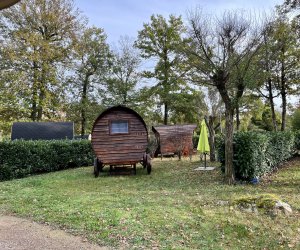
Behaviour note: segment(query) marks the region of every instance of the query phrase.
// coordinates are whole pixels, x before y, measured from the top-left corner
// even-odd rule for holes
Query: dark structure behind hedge
[[[236,178],[243,180],[249,180],[253,178],[262,176],[269,172],[271,172],[276,169],[278,165],[292,157],[299,145],[300,133],[284,132],[240,132],[234,134],[234,167]],[[216,141],[217,143],[218,156],[224,171],[225,157],[225,149],[224,138],[218,137]]]
[[[80,140],[72,141],[74,140],[42,141],[31,141],[17,140],[15,141],[0,142],[0,180],[7,180],[15,178],[19,178],[34,174],[50,172],[74,167],[89,166],[93,164],[94,157],[90,141],[86,140]]]
[[[21,139],[26,140],[58,140],[73,139],[74,133],[74,122],[16,122],[12,126],[11,140]]]

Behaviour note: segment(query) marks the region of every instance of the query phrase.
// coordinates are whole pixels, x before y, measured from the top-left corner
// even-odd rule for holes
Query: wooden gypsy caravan
[[[94,123],[91,136],[92,146],[96,156],[94,164],[94,171],[95,177],[99,176],[99,171],[100,173],[105,166],[110,166],[110,173],[113,173],[119,169],[133,169],[136,174],[136,164],[140,162],[150,175],[151,170],[151,157],[145,152],[148,144],[148,133],[146,125],[144,121],[138,113],[131,109],[123,106],[116,106],[106,110],[100,114]]]
[[[155,154],[156,157],[159,153],[162,157],[165,155],[169,155],[178,154],[179,158],[182,155],[191,155],[193,151],[193,144],[192,140],[194,131],[198,125],[192,124],[187,125],[169,125],[153,126],[152,129],[155,135],[157,143],[157,148]]]

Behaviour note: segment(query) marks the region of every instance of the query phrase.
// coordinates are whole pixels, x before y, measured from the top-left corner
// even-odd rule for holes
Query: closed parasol
[[[210,152],[210,148],[208,140],[208,136],[206,124],[204,118],[203,121],[201,123],[201,130],[198,143],[197,149],[200,153],[204,154],[205,158],[205,169],[206,167],[206,154]]]

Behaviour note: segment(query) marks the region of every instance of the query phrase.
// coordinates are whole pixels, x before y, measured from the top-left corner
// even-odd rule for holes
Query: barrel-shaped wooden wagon
[[[151,172],[151,160],[150,155],[146,153],[148,142],[148,131],[145,122],[139,114],[130,108],[122,106],[116,106],[106,110],[100,114],[94,123],[91,136],[93,150],[96,156],[94,164],[94,171],[95,177],[99,177],[99,172],[101,172],[105,166],[109,166],[111,174],[117,169],[132,169],[136,174],[136,165],[140,162],[150,175]]]

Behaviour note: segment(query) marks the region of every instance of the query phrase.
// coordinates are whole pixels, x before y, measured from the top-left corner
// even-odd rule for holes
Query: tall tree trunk
[[[281,67],[281,90],[282,106],[282,116],[281,131],[284,131],[286,127],[286,121],[287,103],[287,98],[286,85],[285,70],[285,66],[284,62],[282,62]]]
[[[163,52],[164,70],[163,88],[163,92],[164,98],[163,97],[164,103],[164,125],[167,125],[168,123],[168,111],[169,113],[168,97],[170,89],[169,81],[170,65],[168,59],[168,50],[166,47]]]
[[[236,130],[239,131],[240,129],[240,117],[239,106],[237,103],[236,108]]]
[[[32,100],[31,115],[30,117],[32,121],[36,121],[37,119],[37,105],[38,95],[37,91],[38,79],[38,74],[37,69],[38,71],[38,66],[36,62],[33,62],[33,78],[32,95]]]
[[[37,119],[37,90],[35,86],[33,86],[32,95],[32,102],[31,113],[30,117],[32,121],[36,121]]]
[[[82,95],[81,102],[81,137],[83,138],[84,135],[86,131],[86,113],[87,95],[87,91],[89,79],[89,75],[88,77],[87,75],[83,83]]]
[[[285,131],[286,125],[286,121],[287,105],[287,101],[286,92],[287,91],[283,90],[282,95],[282,118],[281,131]]]
[[[244,80],[243,78],[239,78],[239,82],[237,88],[237,90],[234,103],[235,104],[236,118],[236,126],[238,132],[240,128],[240,116],[239,103],[244,92],[245,88]],[[233,108],[232,110],[231,110],[233,115]],[[230,107],[228,108],[232,109]]]
[[[231,99],[226,88],[226,84],[228,80],[229,76],[229,75],[226,71],[222,70],[220,70],[214,75],[212,79],[218,90],[220,94],[225,105],[225,117],[226,115],[225,124],[225,179],[226,181],[229,185],[234,184],[235,180],[234,168],[233,163],[233,131],[234,127],[233,124],[234,118],[234,107]],[[242,93],[239,89],[239,92],[237,96],[241,93]],[[239,100],[238,98],[236,99]]]
[[[86,128],[86,113],[84,108],[82,108],[81,113],[81,118],[82,116],[81,121],[81,138],[83,138],[85,134]]]
[[[167,125],[168,123],[168,104],[166,103],[164,103],[164,125]]]
[[[209,131],[209,137],[210,155],[210,161],[214,162],[215,160],[216,162],[215,151],[215,133],[214,122],[216,118],[217,117],[211,116],[209,116],[208,122],[206,117],[205,120],[205,121]]]
[[[272,119],[273,127],[274,131],[277,131],[277,126],[276,115],[275,111],[274,98],[272,88],[273,90],[272,86],[272,82],[271,78],[268,78],[268,83],[267,87],[268,91],[268,97],[271,110]]]
[[[39,105],[37,109],[37,121],[41,121],[42,119],[44,106],[45,96],[45,89],[44,91],[43,86],[41,90],[40,89],[39,100]]]
[[[269,77],[268,77],[266,86],[268,91],[268,95],[266,96],[265,96],[268,100],[270,105],[272,118],[273,130],[276,131],[277,131],[277,125],[275,109],[274,101],[273,88],[272,83],[272,79]],[[265,50],[265,60],[266,58],[265,64],[265,68],[267,73],[270,74],[270,55],[270,51],[267,47]],[[265,33],[263,37],[264,39],[264,44],[267,45],[268,45],[269,41],[268,42],[268,37]]]
[[[43,62],[42,65],[41,77],[40,80],[39,85],[40,90],[39,99],[39,104],[37,112],[37,119],[38,121],[42,120],[43,113],[45,104],[46,92],[47,76],[47,72],[46,67],[47,69],[46,62]]]
[[[233,118],[234,114],[233,113],[233,109],[229,107],[225,103],[225,117],[226,115],[225,122],[225,177],[228,184],[234,184],[235,178],[233,162],[233,122]]]

